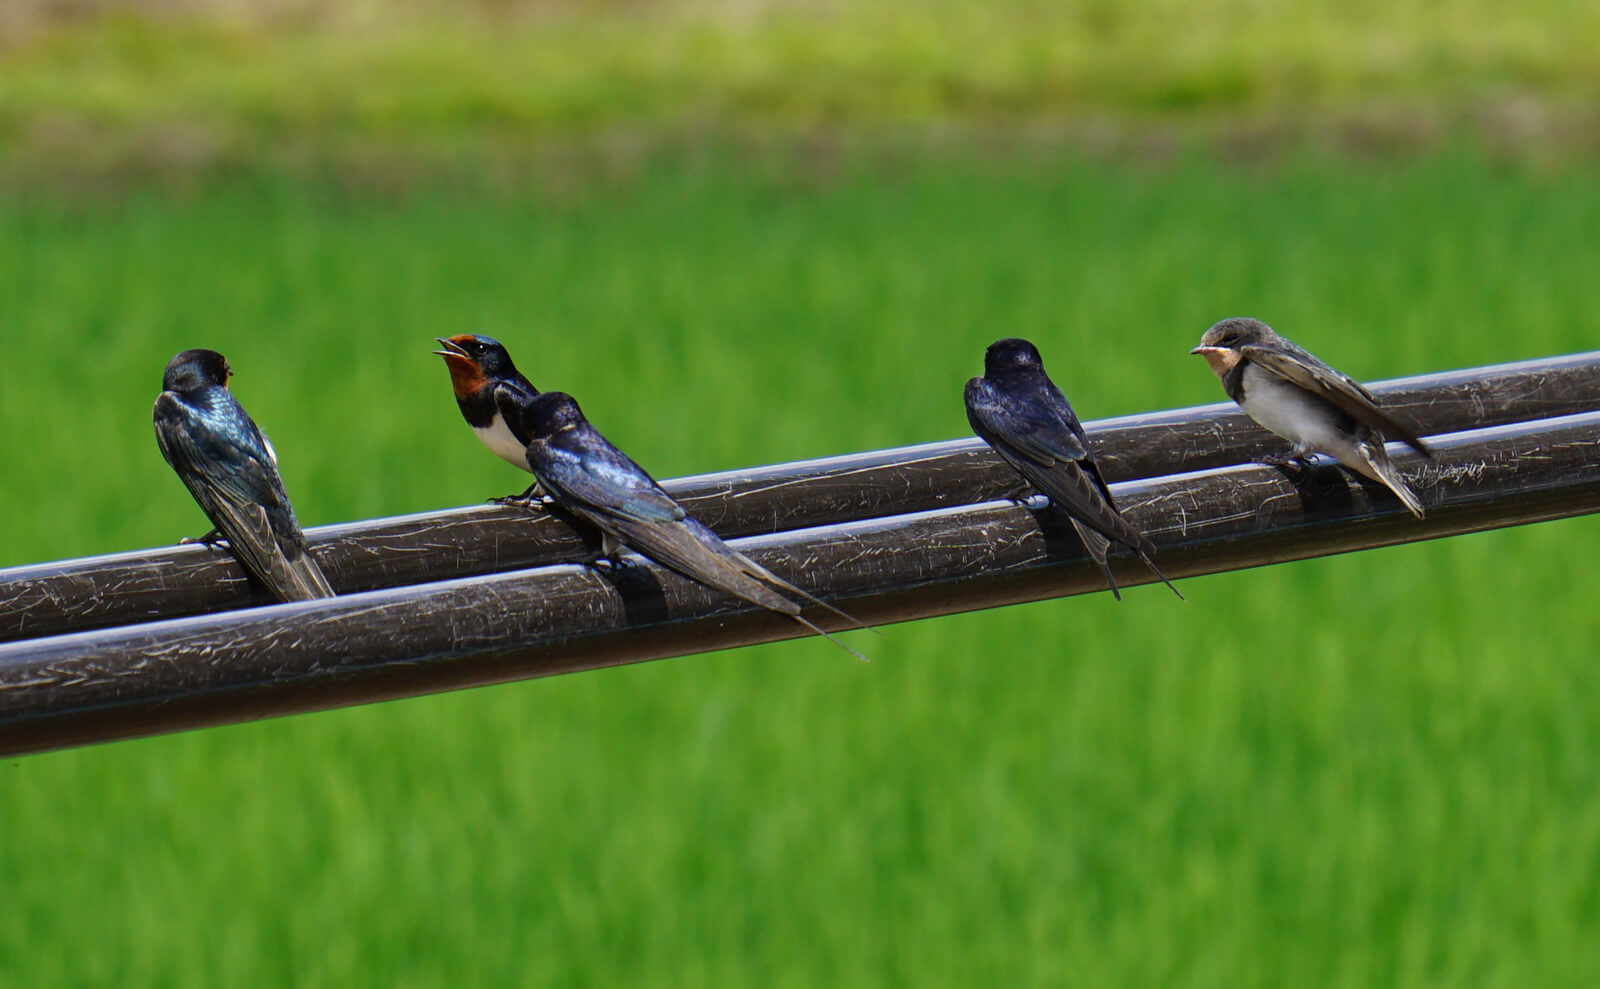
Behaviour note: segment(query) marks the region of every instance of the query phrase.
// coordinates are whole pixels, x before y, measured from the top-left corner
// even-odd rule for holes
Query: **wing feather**
[[[969,382],[966,395],[969,421],[977,433],[992,444],[999,437],[1019,455],[1048,467],[1060,461],[1077,461],[1090,456],[1085,436],[1061,393],[1051,384],[1050,409],[1038,409],[993,386],[987,379],[976,378]]]
[[[866,629],[866,624],[806,593],[732,548],[706,526],[691,517],[639,466],[587,424],[529,445],[528,464],[557,503],[599,527],[621,543],[681,575],[729,595],[795,619],[859,657],[856,652],[801,616],[802,606],[786,595],[785,591],[826,608]]]
[[[1239,348],[1244,358],[1280,377],[1319,396],[1359,422],[1371,428],[1403,441],[1425,456],[1432,457],[1432,452],[1414,431],[1380,408],[1375,399],[1361,384],[1332,368],[1297,346],[1290,344],[1283,347],[1265,347],[1250,345]]]
[[[283,601],[332,596],[333,592],[296,531],[285,541],[273,526],[273,510],[293,518],[282,483],[271,460],[262,458],[207,426],[189,406],[165,392],[156,402],[155,423],[159,448],[196,501],[247,569]],[[268,449],[263,439],[261,449]]]
[[[546,440],[529,444],[528,457],[530,469],[562,503],[575,510],[595,510],[619,519],[651,523],[683,520],[687,513],[644,470],[590,427],[580,427]]]

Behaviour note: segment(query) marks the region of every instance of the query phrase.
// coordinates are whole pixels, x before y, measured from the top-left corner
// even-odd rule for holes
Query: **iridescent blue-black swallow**
[[[1425,517],[1421,502],[1391,460],[1385,447],[1385,434],[1390,434],[1432,460],[1433,453],[1415,432],[1378,407],[1375,397],[1363,387],[1254,318],[1228,318],[1211,326],[1191,353],[1203,356],[1230,396],[1255,422],[1294,443],[1289,457],[1304,462],[1312,452],[1326,453],[1341,464],[1387,487],[1416,518]],[[1266,463],[1285,463],[1284,457],[1262,458]]]
[[[1090,441],[1064,394],[1046,374],[1038,350],[1027,340],[1012,338],[998,340],[986,350],[984,375],[967,381],[964,398],[972,430],[1069,519],[1092,559],[1097,563],[1117,600],[1121,595],[1106,558],[1112,542],[1133,551],[1180,599],[1184,598],[1153,562],[1154,544],[1120,514],[1095,460]]]
[[[624,546],[676,572],[722,592],[789,617],[862,659],[866,658],[802,616],[802,602],[820,606],[865,629],[869,626],[789,583],[727,545],[720,537],[691,516],[642,468],[613,445],[588,422],[575,400],[563,392],[544,392],[524,407],[521,424],[529,438],[526,461],[548,497],[558,506],[598,527],[604,535],[602,552],[613,559]]]
[[[248,571],[282,602],[334,597],[334,592],[310,552],[283,486],[272,447],[226,386],[232,371],[221,353],[196,348],[176,354],[165,368],[162,392],[154,404],[154,426],[160,450],[216,528],[199,541],[210,543],[222,537]]]
[[[463,334],[448,338],[436,338],[443,349],[433,352],[445,359],[460,412],[481,442],[492,452],[520,470],[529,470],[526,454],[527,437],[512,425],[520,419],[518,411],[540,393],[517,369],[505,347],[496,340],[485,336]],[[497,503],[523,503],[538,491],[537,481],[521,494],[493,499]]]

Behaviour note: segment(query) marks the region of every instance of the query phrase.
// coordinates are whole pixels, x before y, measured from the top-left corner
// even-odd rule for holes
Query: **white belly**
[[[512,433],[498,412],[491,424],[486,427],[473,427],[476,435],[489,450],[519,469],[531,473],[527,461],[525,447]]]
[[[1350,438],[1340,428],[1341,414],[1330,405],[1307,394],[1304,390],[1252,365],[1248,365],[1243,373],[1244,411],[1263,427],[1295,443],[1339,457],[1351,444]]]

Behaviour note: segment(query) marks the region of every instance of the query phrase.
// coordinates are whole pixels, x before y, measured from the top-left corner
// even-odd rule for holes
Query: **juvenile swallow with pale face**
[[[691,516],[642,468],[613,445],[589,423],[573,398],[563,392],[544,392],[526,404],[519,424],[529,438],[526,455],[529,470],[537,477],[546,495],[558,506],[596,526],[604,536],[602,552],[613,560],[624,546],[684,576],[735,597],[789,617],[862,659],[866,658],[802,616],[802,602],[818,605],[864,628],[869,626],[789,583],[727,545],[720,537]]]
[[[1358,382],[1339,372],[1254,318],[1229,318],[1210,326],[1191,353],[1203,356],[1231,398],[1257,423],[1294,444],[1289,458],[1304,463],[1313,452],[1324,453],[1350,469],[1387,487],[1419,520],[1425,516],[1421,502],[1391,460],[1385,446],[1385,434],[1396,437],[1430,460],[1434,455],[1414,431],[1378,407],[1373,396]],[[1285,458],[1269,458],[1267,463],[1286,464]]]
[[[520,470],[529,470],[526,454],[527,438],[510,424],[521,419],[517,411],[540,393],[516,368],[506,348],[496,340],[485,336],[464,334],[448,338],[436,338],[443,349],[433,352],[445,359],[460,412],[481,442],[492,452]],[[501,504],[526,502],[539,489],[536,482],[521,494],[492,499]]]
[[[1184,598],[1153,562],[1154,544],[1120,514],[1099,469],[1088,436],[1063,393],[1046,374],[1038,350],[1027,340],[1013,338],[998,340],[985,351],[985,375],[968,380],[965,390],[966,412],[973,431],[1070,520],[1091,558],[1099,565],[1117,601],[1121,593],[1106,559],[1112,542],[1132,550],[1180,599]]]
[[[334,593],[310,552],[285,491],[271,445],[226,386],[232,371],[221,353],[196,348],[175,355],[165,368],[163,390],[154,404],[154,427],[161,452],[216,528],[199,542],[225,541],[247,570],[283,602],[333,597]]]

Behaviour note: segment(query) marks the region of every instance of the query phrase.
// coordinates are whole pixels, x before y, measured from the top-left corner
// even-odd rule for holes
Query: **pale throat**
[[[1238,351],[1228,350],[1220,350],[1216,351],[1203,351],[1202,355],[1214,373],[1220,377],[1231,371],[1241,360],[1242,356]]]

